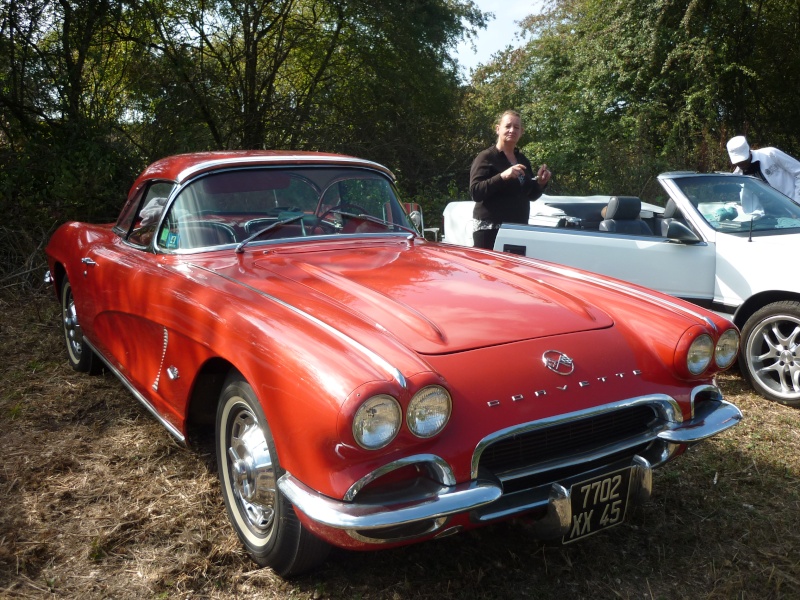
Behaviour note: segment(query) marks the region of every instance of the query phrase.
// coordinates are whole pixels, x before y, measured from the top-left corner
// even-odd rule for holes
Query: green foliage
[[[662,170],[688,169],[705,171],[730,168],[724,144],[733,134],[746,133],[755,145],[775,145],[791,153],[800,150],[800,108],[795,101],[800,53],[800,14],[795,3],[787,0],[765,3],[736,0],[554,0],[542,15],[528,17],[522,25],[528,41],[521,49],[505,53],[476,74],[474,82],[479,105],[495,110],[511,106],[520,109],[528,131],[524,150],[537,161],[545,161],[554,169],[553,189],[571,193],[655,193],[652,178]]]
[[[507,107],[521,111],[526,129],[522,147],[534,164],[546,162],[554,172],[550,193],[634,193],[658,202],[657,172],[678,169],[729,169],[725,141],[743,132],[755,146],[774,145],[792,154],[800,154],[800,107],[795,98],[800,76],[800,14],[794,1],[709,0],[551,0],[542,15],[532,15],[521,23],[522,46],[501,51],[464,86],[449,51],[487,21],[471,0],[87,0],[11,0],[0,5],[0,210],[27,233],[34,247],[5,249],[6,264],[30,264],[25,252],[36,252],[39,239],[65,219],[112,221],[137,171],[154,159],[177,152],[234,148],[268,148],[337,151],[376,160],[394,169],[406,199],[422,203],[429,226],[440,218],[446,200],[466,199],[471,158],[494,141],[493,120]]]
[[[317,150],[351,153],[387,164],[402,178],[405,189],[413,194],[447,185],[442,178],[454,174],[459,164],[453,153],[462,91],[456,65],[448,53],[464,35],[485,24],[483,15],[470,0],[218,0],[12,0],[0,6],[0,210],[28,235],[34,242],[65,220],[113,221],[137,172],[154,159],[185,151],[246,148]],[[41,248],[36,244],[3,249],[9,270],[0,269],[0,280],[16,276],[17,267]]]

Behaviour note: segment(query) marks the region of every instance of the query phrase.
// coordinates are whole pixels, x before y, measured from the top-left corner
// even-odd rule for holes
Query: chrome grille
[[[529,469],[538,464],[548,463],[588,453],[601,448],[611,446],[619,442],[635,438],[649,431],[657,417],[653,407],[645,404],[603,413],[581,419],[523,432],[498,440],[486,447],[480,457],[479,466],[481,471],[488,471],[497,476],[510,472]]]

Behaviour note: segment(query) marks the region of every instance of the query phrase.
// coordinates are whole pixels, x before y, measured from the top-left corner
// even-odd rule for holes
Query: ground
[[[230,598],[391,599],[521,598],[652,599],[800,598],[800,412],[756,397],[735,372],[719,378],[726,397],[742,409],[745,421],[724,434],[703,443],[655,474],[653,500],[629,514],[625,524],[567,547],[548,545],[533,540],[524,522],[513,522],[402,549],[368,553],[335,552],[317,572],[288,582],[248,560],[226,519],[212,455],[180,447],[112,375],[87,376],[67,367],[55,298],[37,295],[0,301],[0,433],[0,598],[226,599]]]

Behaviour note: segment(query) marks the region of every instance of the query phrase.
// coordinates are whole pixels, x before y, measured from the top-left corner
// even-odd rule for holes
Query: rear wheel
[[[223,496],[229,518],[238,536],[255,562],[264,567],[270,567],[280,575],[286,577],[310,570],[324,561],[330,549],[329,545],[306,530],[299,521],[290,502],[282,495],[276,483],[283,472],[278,461],[273,438],[258,401],[251,387],[239,374],[228,377],[221,394],[216,423],[216,454]]]
[[[753,314],[742,329],[742,347],[739,362],[741,372],[758,393],[773,401],[792,406],[800,406],[800,301],[781,301],[767,305]]]
[[[65,276],[61,289],[62,323],[69,362],[73,369],[80,372],[95,373],[100,371],[102,367],[101,361],[85,343],[75,303],[70,280]]]

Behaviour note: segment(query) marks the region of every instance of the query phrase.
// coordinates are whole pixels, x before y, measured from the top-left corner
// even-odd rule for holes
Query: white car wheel
[[[742,329],[742,349],[739,362],[742,373],[756,391],[771,400],[791,406],[800,406],[800,302],[792,301],[780,301],[768,305],[753,314]]]

